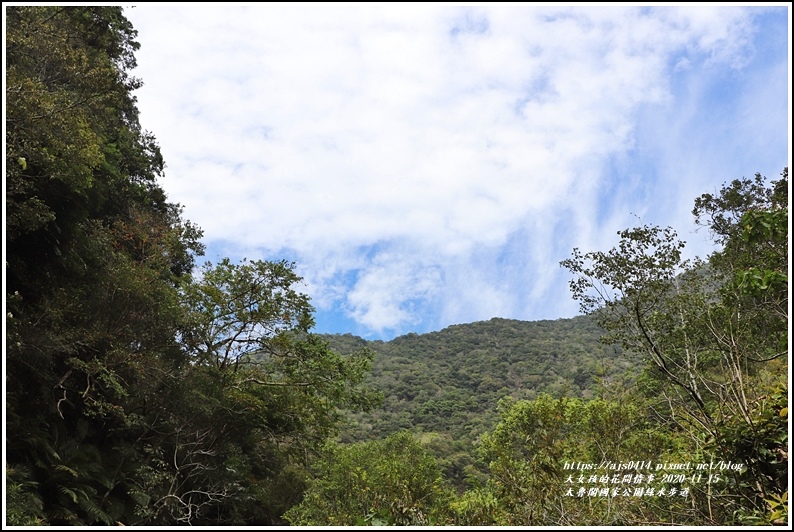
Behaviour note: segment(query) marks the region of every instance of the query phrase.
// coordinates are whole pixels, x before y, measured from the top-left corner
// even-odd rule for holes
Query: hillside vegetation
[[[693,218],[714,236],[714,252],[702,260],[682,260],[683,244],[673,229],[644,225],[619,232],[620,243],[608,251],[574,251],[560,264],[571,273],[570,290],[585,315],[573,319],[533,322],[498,319],[372,343],[350,335],[314,335],[314,310],[292,262],[253,260],[196,264],[204,249],[201,230],[186,220],[158,183],[166,167],[154,136],[140,128],[134,92],[142,83],[133,77],[137,33],[118,6],[6,6],[5,525],[145,526],[348,525],[780,525],[788,522],[789,190],[787,167],[778,180],[737,178],[694,200]]]
[[[604,332],[587,315],[574,318],[531,322],[496,318],[487,321],[451,326],[440,331],[420,335],[412,333],[387,342],[366,340],[350,335],[327,335],[331,348],[343,354],[367,347],[374,353],[372,372],[367,382],[384,394],[383,406],[371,412],[352,415],[351,425],[343,432],[343,441],[359,441],[383,437],[400,429],[415,429],[425,432],[439,432],[469,444],[494,425],[497,418],[497,403],[502,398],[533,399],[544,393],[557,397],[565,396],[593,398],[599,382],[625,373],[638,362],[638,358],[624,354],[620,346],[606,346],[598,341]]]

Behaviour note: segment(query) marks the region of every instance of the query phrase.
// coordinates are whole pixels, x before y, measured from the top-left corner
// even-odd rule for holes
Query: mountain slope
[[[574,318],[531,322],[496,318],[487,321],[451,326],[440,331],[418,335],[411,333],[387,342],[366,340],[352,335],[324,335],[335,351],[346,353],[365,347],[376,353],[370,383],[384,393],[384,402],[381,408],[369,413],[350,415],[350,424],[342,435],[342,441],[358,441],[382,437],[401,429],[414,429],[445,434],[468,447],[481,433],[491,429],[496,419],[498,400],[507,396],[517,399],[531,399],[544,392],[553,395],[592,397],[597,375],[607,376],[622,373],[636,364],[636,358],[628,356],[617,347],[603,345],[597,341],[603,332],[588,315]]]

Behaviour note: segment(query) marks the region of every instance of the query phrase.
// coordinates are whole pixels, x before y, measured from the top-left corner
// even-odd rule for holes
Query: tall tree
[[[784,472],[787,464],[784,426],[788,407],[778,399],[785,394],[788,307],[788,169],[783,170],[782,179],[767,184],[759,174],[754,180],[736,180],[722,188],[719,195],[704,194],[696,200],[693,213],[700,224],[709,227],[719,248],[705,261],[683,261],[680,254],[685,245],[671,228],[644,226],[619,232],[620,244],[607,252],[573,252],[573,257],[561,263],[575,275],[570,286],[583,311],[594,314],[601,325],[610,332],[605,341],[621,341],[627,349],[645,354],[650,365],[645,382],[666,400],[659,406],[664,418],[687,431],[700,447],[711,449],[715,458],[740,460],[747,467],[732,476],[732,486],[717,500],[705,493],[710,519],[732,519],[735,509],[762,512],[769,496],[784,493],[788,488]],[[723,515],[714,518],[718,506]]]
[[[129,497],[130,449],[122,434],[134,421],[132,391],[148,391],[164,356],[180,356],[175,336],[181,313],[176,286],[191,273],[194,254],[201,253],[200,230],[181,219],[181,207],[169,202],[157,182],[164,164],[153,137],[140,129],[133,91],[141,83],[127,73],[135,66],[136,32],[118,7],[7,7],[6,76],[6,302],[7,462],[15,473],[6,479],[36,500],[28,517],[52,523],[90,524],[115,522],[135,504]]]
[[[216,265],[205,264],[198,279],[180,287],[187,315],[179,335],[188,360],[179,373],[180,383],[172,387],[171,405],[151,428],[150,434],[168,435],[157,446],[173,461],[153,460],[151,468],[163,476],[149,491],[157,493],[152,518],[155,522],[201,524],[282,524],[281,514],[300,499],[305,475],[301,473],[329,438],[336,435],[342,408],[367,407],[377,396],[361,384],[371,362],[371,354],[364,349],[344,357],[330,350],[327,343],[309,332],[314,324],[309,298],[295,289],[301,279],[293,272],[294,265],[286,262],[246,261],[236,265],[225,259]]]
[[[193,280],[194,256],[202,254],[201,230],[181,218],[181,206],[169,202],[157,181],[165,166],[153,136],[141,129],[132,91],[142,84],[127,73],[135,66],[136,32],[118,7],[17,6],[7,8],[7,228],[6,287],[7,477],[9,524],[272,524],[301,497],[306,462],[336,430],[339,409],[367,405],[374,395],[359,385],[371,359],[366,350],[343,358],[310,332],[313,322],[308,298],[295,289],[300,280],[287,262],[224,262],[204,267],[198,280]]]

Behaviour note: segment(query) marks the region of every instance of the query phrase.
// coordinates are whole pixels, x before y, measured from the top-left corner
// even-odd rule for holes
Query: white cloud
[[[602,174],[608,159],[635,149],[639,110],[651,105],[678,111],[670,90],[670,77],[704,62],[740,67],[749,60],[750,16],[742,9],[462,7],[414,5],[344,6],[269,6],[184,8],[143,5],[127,13],[140,34],[139,72],[146,84],[139,95],[143,126],[156,133],[169,167],[163,183],[172,198],[186,205],[186,215],[205,229],[206,240],[271,257],[285,251],[298,258],[316,306],[340,304],[359,322],[374,330],[392,330],[435,321],[422,314],[432,309],[445,323],[492,317],[542,317],[551,309],[576,309],[569,300],[562,304],[557,263],[573,245],[604,244],[629,218],[637,185],[628,179],[620,195],[626,211],[596,222],[602,191],[613,176]],[[494,257],[507,254],[515,260],[506,277]],[[504,251],[521,234],[524,251]],[[565,216],[569,229],[559,230]]]

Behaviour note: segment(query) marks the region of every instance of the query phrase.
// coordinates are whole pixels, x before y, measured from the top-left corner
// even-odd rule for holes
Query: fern
[[[25,465],[6,465],[6,521],[8,526],[34,526],[44,524],[43,502],[38,492],[38,483],[30,480],[30,471]]]

